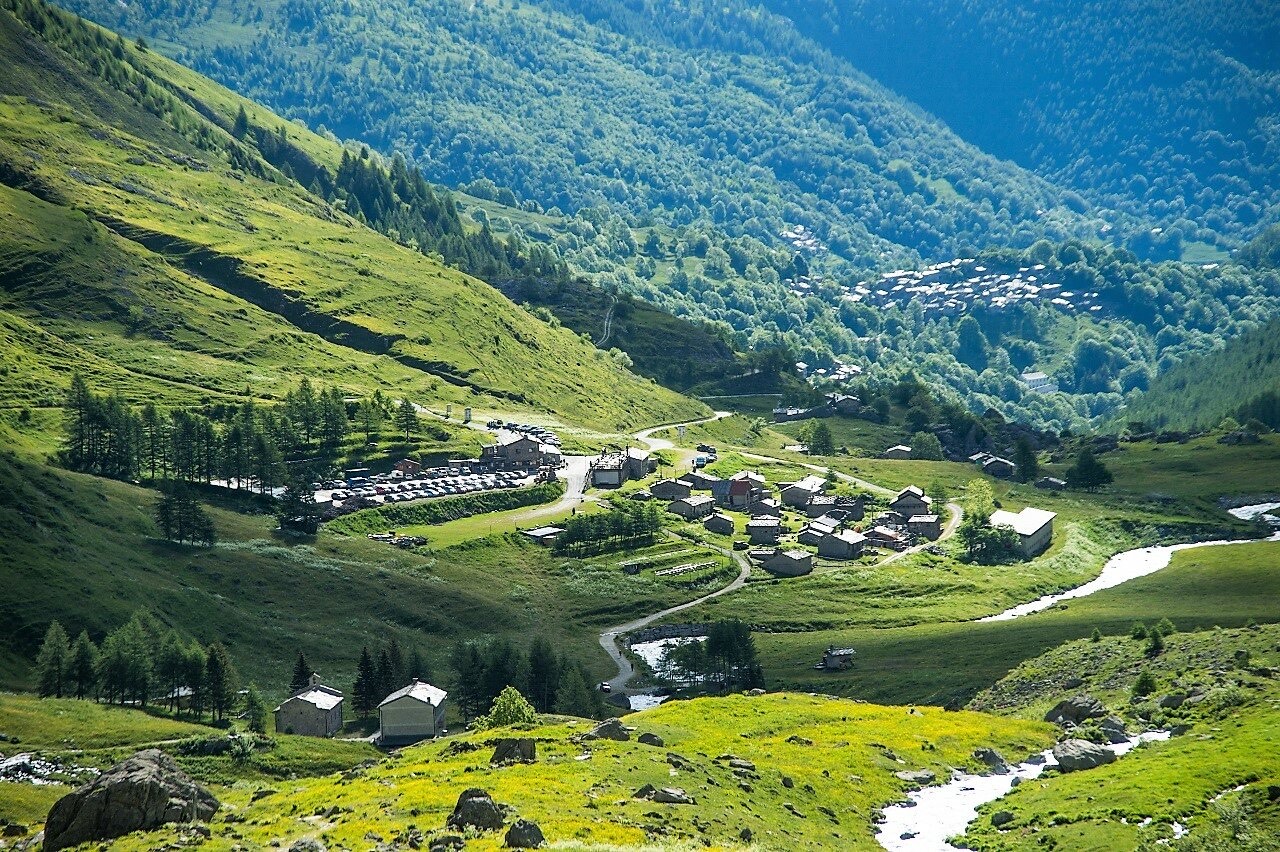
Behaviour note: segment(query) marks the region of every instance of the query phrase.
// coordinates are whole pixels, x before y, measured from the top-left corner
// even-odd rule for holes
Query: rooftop
[[[447,692],[426,682],[420,681],[415,678],[409,685],[388,695],[379,705],[379,708],[401,698],[408,697],[419,701],[437,708],[446,698]]]
[[[1004,526],[1009,527],[1022,536],[1028,536],[1033,535],[1056,517],[1055,512],[1030,507],[1026,507],[1016,514],[1002,509],[994,511],[990,518],[990,526]]]

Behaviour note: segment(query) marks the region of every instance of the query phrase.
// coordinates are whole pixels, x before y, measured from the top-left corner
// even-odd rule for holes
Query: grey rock
[[[1113,752],[1103,746],[1080,739],[1070,739],[1054,747],[1053,754],[1058,761],[1060,769],[1063,773],[1088,769],[1116,761],[1116,757]]]
[[[153,829],[170,822],[187,823],[207,820],[220,808],[217,799],[205,788],[186,775],[168,755],[156,749],[149,749],[137,753],[56,802],[46,820],[44,850],[56,850],[88,841],[110,839],[135,831]]]
[[[1179,709],[1186,701],[1188,696],[1178,693],[1171,693],[1163,696],[1157,701],[1157,705],[1163,709]]]
[[[752,688],[745,692],[746,695],[752,697],[757,697],[761,696],[765,694],[765,690],[761,688]]]
[[[747,827],[743,827],[739,833],[740,840],[744,843],[751,843],[753,837],[753,833],[751,829]]]
[[[1010,770],[1009,766],[1002,756],[995,749],[985,748],[979,748],[973,752],[973,756],[991,769],[996,774],[1007,774]]]
[[[640,799],[646,799],[651,798],[656,791],[656,788],[651,784],[646,784],[641,787],[633,794],[633,798]]]
[[[1126,742],[1129,737],[1123,721],[1118,717],[1112,715],[1103,719],[1099,724],[1099,729],[1106,739],[1111,744],[1118,744]]]
[[[696,804],[695,799],[680,788],[657,788],[648,798],[657,803],[674,804],[685,804],[689,805]]]
[[[296,841],[288,848],[288,852],[327,852],[326,846],[317,840],[308,838]]]
[[[1076,725],[1088,719],[1099,718],[1108,714],[1102,702],[1090,695],[1083,694],[1061,701],[1045,715],[1045,721],[1061,725]]]
[[[784,775],[781,779],[781,782],[784,788],[788,789],[792,789],[794,785],[793,779],[789,776]]]
[[[614,717],[601,722],[591,731],[584,735],[584,739],[604,739],[616,741],[627,741],[631,738],[627,728],[618,718]]]
[[[1076,689],[1083,685],[1084,683],[1083,679],[1076,677],[1071,677],[1062,684],[1062,688],[1065,690],[1071,690]]]
[[[505,845],[510,848],[529,849],[540,848],[545,842],[545,838],[540,828],[536,823],[523,819],[517,819],[509,828],[505,836]]]
[[[904,781],[921,785],[927,785],[933,783],[936,779],[936,773],[928,769],[923,769],[919,770],[909,770],[899,771],[894,773],[896,777]]]
[[[751,761],[739,758],[734,758],[729,761],[729,765],[731,769],[753,772],[756,770],[756,765]]]
[[[454,850],[462,850],[465,846],[465,838],[455,835],[442,835],[432,839],[428,847],[430,852],[451,852]],[[414,846],[414,839],[410,837],[409,844],[410,848],[419,848],[421,844]]]
[[[650,732],[646,732],[641,734],[637,737],[637,741],[642,744],[657,747],[662,747],[666,744],[663,739],[657,735]]]
[[[995,827],[1000,827],[1014,821],[1014,816],[1011,812],[1002,810],[993,814],[991,818],[991,824]]]
[[[504,816],[502,811],[486,791],[476,788],[470,788],[461,793],[454,809],[447,820],[445,825],[456,830],[462,830],[471,827],[481,830],[496,830],[501,828],[504,822]]]
[[[495,745],[495,750],[490,759],[490,765],[503,765],[517,763],[536,763],[536,742],[531,738],[500,738]]]
[[[1023,781],[1022,777],[1015,776],[1011,781],[1011,788],[1015,788],[1021,785]]]

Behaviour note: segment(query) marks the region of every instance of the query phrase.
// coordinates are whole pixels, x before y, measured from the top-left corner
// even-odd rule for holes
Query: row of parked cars
[[[500,420],[491,420],[485,425],[491,429],[504,429],[530,436],[545,444],[560,446],[561,440],[557,435],[544,427],[529,424],[505,423]]]
[[[527,476],[521,472],[509,471],[489,473],[460,473],[380,483],[357,487],[339,489],[332,492],[331,499],[341,501],[359,497],[382,503],[397,503],[429,498],[459,495],[481,491],[518,487]]]

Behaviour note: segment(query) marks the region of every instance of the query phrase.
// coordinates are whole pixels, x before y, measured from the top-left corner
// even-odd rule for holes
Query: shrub
[[[1095,627],[1092,632],[1090,638],[1091,642],[1095,643],[1099,643],[1102,639],[1102,635],[1099,629]]]
[[[1144,697],[1153,693],[1157,689],[1157,684],[1154,675],[1149,671],[1144,669],[1138,676],[1132,688],[1132,695],[1136,697]]]
[[[1141,622],[1135,622],[1130,631],[1130,637],[1134,639],[1143,639],[1147,638],[1148,634],[1147,628],[1145,624]]]

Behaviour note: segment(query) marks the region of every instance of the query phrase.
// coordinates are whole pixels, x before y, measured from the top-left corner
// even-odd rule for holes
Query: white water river
[[[1049,751],[1032,760],[1014,767],[1009,774],[982,776],[959,774],[947,783],[923,788],[909,794],[909,802],[885,808],[885,819],[877,833],[878,842],[890,852],[947,852],[956,848],[947,843],[947,838],[963,833],[981,805],[999,798],[1010,791],[1015,777],[1026,779],[1037,777],[1045,766],[1056,762]],[[1083,597],[1156,572],[1168,566],[1174,552],[1195,548],[1254,542],[1258,539],[1237,541],[1213,541],[1141,548],[1121,553],[1111,558],[1095,580],[1061,594],[1047,596],[979,620],[984,621],[1010,620],[1049,608],[1061,601]],[[1245,521],[1261,517],[1280,528],[1280,520],[1270,513],[1280,510],[1280,502],[1232,508],[1230,514]],[[1142,741],[1168,739],[1168,732],[1149,732],[1137,736],[1126,743],[1110,747],[1119,757]],[[1280,541],[1278,531],[1265,541]],[[1181,833],[1183,826],[1175,825],[1175,834]]]
[[[947,838],[963,833],[967,825],[976,818],[978,807],[1004,795],[1012,789],[1015,777],[1026,780],[1038,777],[1045,767],[1058,764],[1051,751],[1044,751],[1030,761],[1012,767],[1009,773],[1001,775],[974,775],[959,773],[947,784],[925,787],[909,794],[909,803],[890,806],[884,809],[885,818],[878,829],[877,840],[889,852],[947,852],[956,848],[947,843]],[[1142,742],[1169,739],[1167,730],[1140,734],[1123,743],[1106,747],[1119,756],[1126,753]]]

